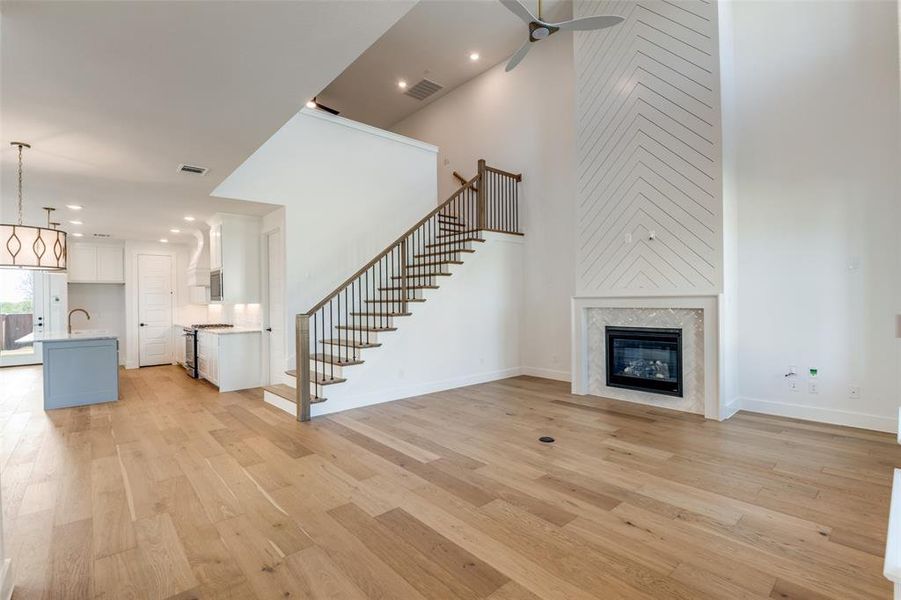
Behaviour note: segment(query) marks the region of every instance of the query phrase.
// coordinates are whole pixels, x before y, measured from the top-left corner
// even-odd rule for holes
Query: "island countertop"
[[[49,342],[66,341],[85,341],[94,340],[117,339],[117,336],[108,330],[96,329],[90,329],[86,330],[77,330],[72,332],[60,331],[50,331],[31,333],[16,340],[16,343]]]

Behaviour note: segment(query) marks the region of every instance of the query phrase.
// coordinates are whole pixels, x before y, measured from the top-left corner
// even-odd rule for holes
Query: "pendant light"
[[[32,270],[65,271],[67,262],[66,233],[51,227],[49,210],[47,227],[23,225],[22,164],[23,149],[32,147],[25,142],[11,142],[12,146],[18,146],[18,219],[16,224],[0,224],[0,268],[18,268]]]

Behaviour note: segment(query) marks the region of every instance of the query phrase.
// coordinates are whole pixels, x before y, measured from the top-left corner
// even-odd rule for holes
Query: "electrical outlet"
[[[861,386],[849,386],[849,399],[860,399],[861,395]]]
[[[817,394],[818,392],[818,384],[814,381],[809,381],[808,384],[808,392],[811,394]]]
[[[798,382],[795,380],[789,380],[788,385],[789,385],[789,389],[793,392],[799,392],[800,390]]]

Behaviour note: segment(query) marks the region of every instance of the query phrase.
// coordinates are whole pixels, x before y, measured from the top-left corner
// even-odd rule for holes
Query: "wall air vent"
[[[429,97],[443,88],[440,84],[427,79],[423,79],[411,87],[404,94],[421,101]]]
[[[183,164],[178,165],[177,171],[180,172],[197,175],[204,175],[208,173],[208,168],[193,165]]]

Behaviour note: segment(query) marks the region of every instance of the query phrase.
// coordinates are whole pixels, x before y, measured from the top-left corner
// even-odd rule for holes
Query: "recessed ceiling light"
[[[174,228],[169,230],[171,231],[169,232],[176,234],[180,233],[180,229]]]
[[[404,80],[400,80],[397,84],[399,88],[404,89],[407,87],[407,82]]]
[[[73,225],[81,225],[83,224],[82,221],[78,220],[70,220],[69,223]]]
[[[315,109],[317,106],[316,102],[313,100],[308,100],[306,103],[306,107],[311,109]]]
[[[480,56],[479,54],[480,53],[474,52],[470,54],[469,57],[471,61],[475,61],[479,60]]]
[[[71,204],[67,204],[66,207],[72,210],[82,210],[83,207],[81,205]]]
[[[160,238],[159,241],[161,243],[168,243],[168,239],[164,238]]]
[[[192,216],[186,216],[185,215],[184,220],[190,222],[192,222],[196,219]]]
[[[75,237],[82,237],[83,235],[84,234],[77,232],[75,232],[70,235],[73,235]]]

